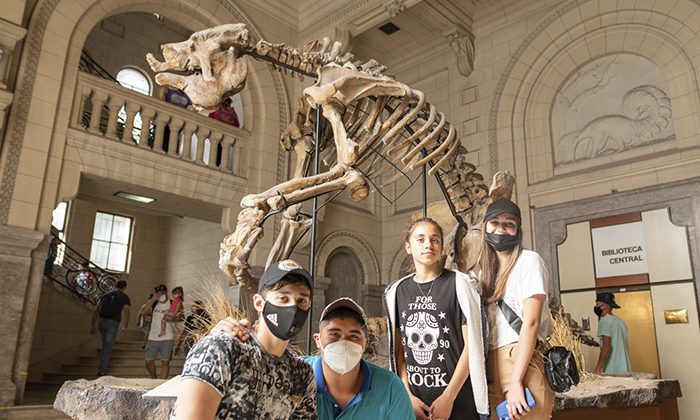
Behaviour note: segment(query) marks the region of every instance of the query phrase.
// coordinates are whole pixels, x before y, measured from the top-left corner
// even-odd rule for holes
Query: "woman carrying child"
[[[489,414],[485,367],[484,318],[483,322],[477,279],[463,273],[444,268],[442,229],[433,219],[421,218],[412,223],[405,236],[405,250],[412,257],[416,272],[394,282],[387,287],[384,298],[388,319],[390,366],[401,378],[408,392],[417,419],[486,419]]]
[[[507,198],[501,198],[488,206],[484,219],[482,248],[478,264],[484,300],[487,305],[489,325],[489,353],[487,371],[489,382],[489,398],[492,410],[503,400],[507,400],[507,407],[510,417],[517,419],[524,415],[529,419],[550,419],[555,396],[544,375],[543,357],[540,349],[551,329],[551,324],[547,298],[548,274],[541,258],[536,252],[522,248],[522,235],[521,212],[517,205]],[[512,327],[504,311],[513,311],[522,322],[519,332]],[[535,400],[535,406],[531,408],[527,404],[524,387],[528,387]]]

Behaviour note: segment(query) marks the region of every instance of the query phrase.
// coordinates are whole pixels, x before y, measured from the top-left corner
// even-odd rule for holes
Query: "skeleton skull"
[[[439,331],[437,319],[431,314],[424,312],[417,312],[410,315],[407,320],[405,329],[408,340],[408,347],[412,350],[415,361],[422,365],[428,364],[432,359],[433,352],[438,346],[438,341]]]

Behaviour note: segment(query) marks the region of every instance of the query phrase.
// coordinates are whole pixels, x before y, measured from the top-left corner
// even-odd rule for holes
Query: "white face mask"
[[[331,343],[321,349],[323,350],[322,357],[325,363],[335,372],[342,375],[350,371],[359,363],[364,351],[362,345],[345,340],[340,340],[335,342]]]

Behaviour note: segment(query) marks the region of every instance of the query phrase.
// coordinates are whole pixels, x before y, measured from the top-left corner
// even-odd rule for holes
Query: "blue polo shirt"
[[[317,386],[317,412],[319,420],[331,420],[335,419],[352,420],[383,419],[390,420],[414,420],[415,418],[409,397],[401,380],[397,375],[387,370],[363,360],[360,361],[363,377],[363,381],[359,391],[346,406],[342,409],[328,390],[323,373],[321,356],[303,356],[302,358],[312,366]]]

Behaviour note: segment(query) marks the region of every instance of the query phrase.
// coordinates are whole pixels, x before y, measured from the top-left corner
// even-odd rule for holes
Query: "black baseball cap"
[[[259,283],[258,292],[264,288],[272,286],[286,277],[291,276],[297,276],[303,278],[311,290],[313,290],[313,280],[311,275],[303,267],[293,260],[289,259],[270,264],[260,278]]]
[[[154,291],[158,292],[162,291],[166,291],[168,290],[166,285],[164,284],[160,284],[154,288]]]
[[[615,301],[614,294],[612,293],[598,293],[596,296],[596,301],[602,302],[608,305],[613,308],[620,308],[620,307]]]
[[[508,213],[513,215],[516,219],[519,225],[521,225],[521,213],[520,209],[516,204],[506,197],[503,197],[495,201],[490,204],[487,209],[484,218],[485,223],[501,214]]]
[[[340,308],[347,308],[357,313],[362,320],[362,326],[367,326],[367,318],[365,313],[362,307],[350,298],[346,297],[342,297],[328,304],[322,312],[320,318],[320,322],[324,321],[328,314],[334,310]]]

